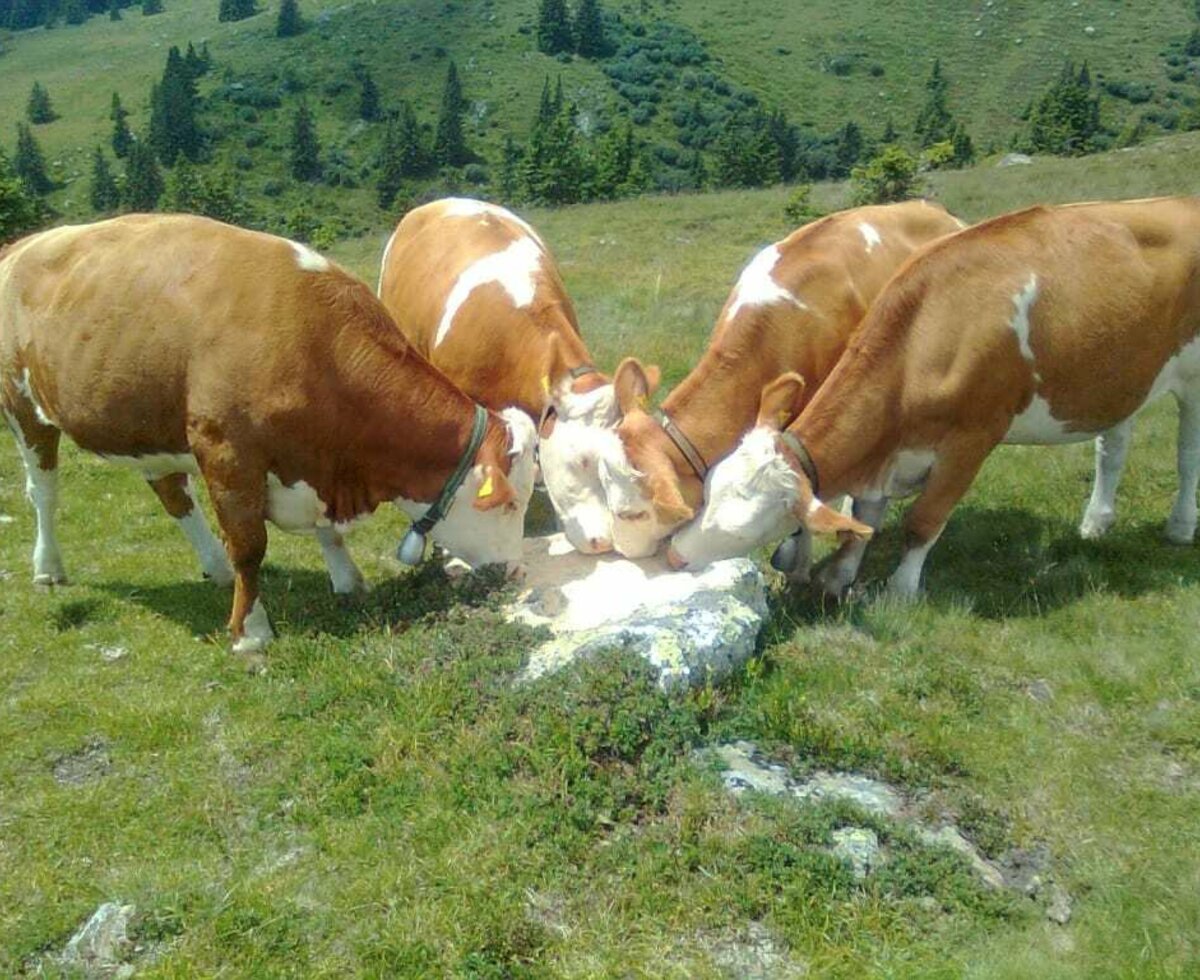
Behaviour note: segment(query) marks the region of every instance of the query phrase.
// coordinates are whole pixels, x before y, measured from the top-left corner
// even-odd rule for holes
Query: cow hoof
[[[1093,515],[1086,514],[1079,527],[1079,535],[1086,540],[1096,540],[1102,537],[1114,523],[1115,515],[1110,512]]]
[[[1190,545],[1194,542],[1195,529],[1194,525],[1190,527],[1178,525],[1168,522],[1165,531],[1165,536],[1168,542],[1177,545]]]
[[[232,586],[234,582],[234,575],[231,568],[227,570],[213,571],[205,571],[201,574],[204,580],[210,582],[220,588],[224,588]]]
[[[59,572],[55,573],[46,573],[36,574],[33,579],[34,586],[40,589],[49,589],[54,586],[59,586],[68,584],[68,579],[64,573]]]

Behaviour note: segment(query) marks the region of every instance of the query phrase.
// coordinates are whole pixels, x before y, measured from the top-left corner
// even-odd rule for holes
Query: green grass
[[[523,142],[531,125],[543,79],[562,77],[567,97],[591,117],[613,119],[627,110],[596,63],[575,59],[565,63],[534,51],[532,36],[519,31],[533,23],[536,1],[471,3],[436,0],[365,0],[334,7],[308,0],[299,5],[312,26],[306,33],[285,41],[274,37],[276,6],[242,22],[219,24],[213,1],[168,3],[164,13],[147,18],[131,8],[117,24],[96,16],[83,26],[19,32],[4,39],[0,140],[10,152],[34,80],[46,86],[62,118],[34,129],[57,179],[66,185],[50,199],[68,217],[88,216],[87,189],[93,147],[108,144],[110,94],[119,91],[138,131],[148,124],[150,85],[161,76],[168,47],[207,40],[217,67],[199,86],[203,97],[227,80],[290,89],[281,108],[249,112],[215,99],[203,112],[203,121],[218,137],[214,161],[237,172],[246,194],[270,224],[303,204],[337,225],[339,233],[359,235],[379,220],[373,173],[381,129],[356,119],[358,92],[350,66],[357,61],[371,69],[386,107],[410,99],[423,122],[434,123],[448,59],[455,58],[471,110],[468,141],[495,171],[505,133]],[[784,107],[792,120],[829,134],[853,118],[875,139],[889,117],[903,134],[910,134],[933,58],[940,58],[951,82],[950,107],[967,125],[980,149],[1007,147],[1020,125],[1020,113],[1067,59],[1089,63],[1096,80],[1136,81],[1150,86],[1151,100],[1140,106],[1106,96],[1103,120],[1115,133],[1150,110],[1185,117],[1200,95],[1200,64],[1194,58],[1181,81],[1170,81],[1166,61],[1196,24],[1183,0],[1143,0],[1136,5],[1094,0],[1074,6],[1013,0],[988,6],[962,0],[942,4],[849,2],[817,5],[749,0],[733,9],[712,0],[614,2],[608,4],[625,17],[669,20],[695,31],[713,57],[706,69],[757,94],[767,107]],[[301,96],[312,106],[327,160],[334,152],[346,159],[354,187],[298,186],[287,180],[286,159],[290,118]],[[644,143],[676,145],[666,101],[660,115],[637,131]],[[827,70],[832,57],[848,57],[852,70],[844,77]],[[283,181],[285,189],[277,198],[264,195],[266,184]],[[463,184],[459,177],[438,178],[443,191]]]
[[[0,975],[56,973],[51,956],[103,900],[138,905],[139,976],[721,976],[720,950],[752,922],[762,922],[784,953],[822,977],[1191,977],[1200,969],[1197,805],[1200,801],[1200,550],[1165,545],[1161,534],[1174,486],[1174,411],[1163,403],[1138,423],[1114,528],[1102,543],[1081,543],[1073,532],[1090,482],[1091,448],[1003,448],[990,459],[928,562],[929,600],[911,609],[868,598],[837,609],[775,590],[758,656],[721,687],[665,698],[637,664],[617,655],[526,688],[511,683],[536,636],[500,621],[493,582],[474,580],[457,593],[436,569],[402,570],[390,557],[405,522],[384,510],[350,537],[373,592],[347,607],[330,596],[315,542],[273,532],[263,586],[280,637],[259,677],[225,651],[229,594],[199,580],[190,551],[140,480],[72,450],[64,454],[60,532],[72,585],[46,593],[29,586],[33,522],[12,440],[0,438],[0,553]],[[787,230],[779,190],[644,200],[529,214],[560,259],[594,353],[606,368],[627,352],[661,362],[671,383],[694,361],[741,262]],[[1049,924],[1034,901],[984,892],[956,858],[919,844],[903,826],[835,806],[801,809],[762,799],[731,800],[695,748],[747,736],[795,772],[843,766],[889,778],[913,793],[927,818],[953,817],[988,854],[1046,845],[1054,878],[1075,898],[1069,925]],[[1037,199],[1198,190],[1195,136],[1085,161],[937,176],[938,196],[971,219]],[[873,825],[894,856],[873,880],[859,884],[823,850],[836,827]],[[387,228],[339,245],[338,258],[372,280]],[[895,513],[866,561],[865,581],[879,582],[900,552]],[[823,185],[813,195],[824,207],[838,204],[845,188]]]

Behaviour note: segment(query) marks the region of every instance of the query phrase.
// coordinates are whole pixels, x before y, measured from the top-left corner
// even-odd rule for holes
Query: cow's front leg
[[[856,580],[869,542],[853,535],[843,535],[843,540],[835,553],[823,562],[816,575],[816,581],[823,593],[834,598],[841,597]],[[876,531],[882,526],[888,502],[886,495],[874,498],[854,498],[852,509],[853,517]]]
[[[235,580],[233,570],[224,548],[211,530],[192,493],[190,476],[183,473],[176,473],[148,481],[169,515],[175,519],[177,525],[193,547],[200,562],[203,575],[218,585],[227,586]]]
[[[1102,536],[1111,526],[1115,518],[1115,498],[1131,439],[1132,427],[1132,417],[1101,434],[1095,441],[1095,473],[1092,493],[1079,527],[1079,534],[1086,539],[1096,539]]]
[[[346,595],[365,592],[366,588],[363,576],[345,546],[343,537],[331,524],[314,528],[330,576],[333,592],[339,595]]]
[[[1176,544],[1189,544],[1193,540],[1197,523],[1197,489],[1200,482],[1200,389],[1179,397],[1179,424],[1177,454],[1179,485],[1176,499],[1166,526],[1166,537]]]

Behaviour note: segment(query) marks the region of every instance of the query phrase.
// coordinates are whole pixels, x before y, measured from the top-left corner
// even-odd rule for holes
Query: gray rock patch
[[[53,776],[60,785],[73,786],[80,786],[102,779],[111,770],[111,761],[106,740],[92,736],[77,752],[63,756],[56,760],[53,766]]]
[[[867,828],[845,827],[832,831],[833,845],[830,853],[849,863],[855,877],[861,881],[881,862],[882,854],[878,837],[875,831]]]
[[[712,961],[726,976],[740,980],[791,980],[809,975],[808,966],[779,945],[765,925],[757,921],[751,921],[739,930],[714,935],[704,934],[697,936],[696,945],[706,951]]]
[[[88,920],[68,941],[60,958],[61,964],[69,969],[79,970],[86,978],[122,978],[132,976],[135,969],[127,961],[133,952],[133,944],[128,935],[128,926],[136,911],[136,906],[107,902],[99,907]]]
[[[607,648],[620,647],[633,650],[657,670],[661,688],[667,689],[719,680],[753,655],[757,636],[767,613],[765,585],[761,572],[750,559],[723,560],[695,573],[671,571],[660,556],[634,561],[612,555],[590,556],[575,552],[561,534],[526,540],[523,558],[527,571],[523,592],[505,611],[510,620],[547,628],[553,635],[533,651],[521,679],[533,680]]]
[[[1007,167],[1017,165],[1029,165],[1033,163],[1033,158],[1025,154],[1012,152],[1004,155],[996,165],[998,167]]]

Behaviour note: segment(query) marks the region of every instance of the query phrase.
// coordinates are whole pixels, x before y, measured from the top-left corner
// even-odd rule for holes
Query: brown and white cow
[[[655,380],[633,359],[624,360],[613,377],[622,418],[616,430],[621,443],[616,454],[606,456],[602,467],[617,549],[630,558],[653,554],[661,540],[694,515],[703,502],[708,469],[734,449],[740,436],[753,426],[762,385],[786,371],[801,372],[813,392],[841,357],[848,339],[872,301],[900,265],[921,245],[965,226],[938,205],[919,201],[847,210],[813,222],[759,252],[745,268],[724,305],[703,358],[663,403],[661,413],[650,415],[645,406]],[[791,561],[799,578],[807,576],[808,558],[804,553]]]
[[[1196,529],[1200,436],[1200,198],[1165,199],[1032,208],[986,222],[921,250],[880,295],[841,361],[793,422],[805,383],[794,374],[764,388],[757,426],[713,473],[708,502],[700,518],[673,538],[673,564],[689,566],[750,549],[800,523],[848,537],[825,573],[824,588],[836,594],[855,579],[869,527],[834,514],[816,496],[848,492],[875,502],[871,524],[877,527],[888,497],[920,492],[907,515],[905,553],[888,586],[902,597],[918,593],[924,559],[988,454],[1000,443],[1055,444],[1097,437],[1097,482],[1080,531],[1094,537],[1108,526],[1134,414],[1158,395],[1171,392],[1179,402],[1179,491],[1166,528],[1170,540],[1190,543]]]
[[[393,500],[415,519],[424,515],[462,459],[480,417],[472,400],[410,347],[368,287],[303,245],[193,216],[131,215],[91,225],[57,228],[19,241],[0,258],[0,408],[17,438],[38,523],[34,582],[57,583],[66,579],[54,531],[58,444],[64,432],[80,447],[141,472],[196,547],[207,575],[236,585],[229,626],[236,650],[261,648],[273,635],[258,590],[258,571],[267,545],[265,519],[292,531],[315,531],[338,593],[358,588],[362,577],[344,549],[338,526]],[[447,516],[432,530],[434,539],[473,564],[518,559],[524,512],[532,489],[534,428],[522,413],[487,414],[483,437]],[[195,506],[189,486],[193,473],[204,477],[228,550],[228,559]]]
[[[569,541],[581,552],[596,553],[611,550],[611,522],[596,468],[596,429],[615,422],[612,384],[595,368],[579,330],[576,315],[555,262],[540,236],[523,220],[499,206],[470,199],[449,198],[418,207],[404,216],[387,244],[382,261],[379,297],[415,347],[473,398],[494,409],[516,406],[541,424],[540,460],[546,487]]]

